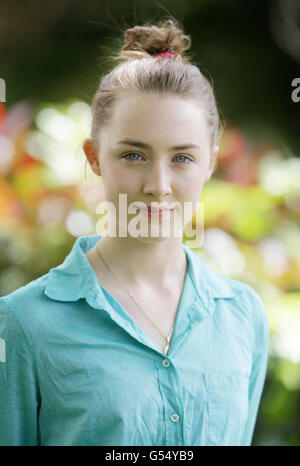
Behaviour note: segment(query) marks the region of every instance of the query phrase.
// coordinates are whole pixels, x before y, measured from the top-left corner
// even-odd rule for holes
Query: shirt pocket
[[[248,401],[249,379],[247,375],[240,373],[225,373],[219,372],[217,373],[204,373],[203,375],[207,397],[208,435],[208,439],[209,445],[223,446],[224,445],[239,445],[247,419],[248,411]]]

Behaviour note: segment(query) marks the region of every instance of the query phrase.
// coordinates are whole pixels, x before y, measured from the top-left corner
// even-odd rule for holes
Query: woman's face
[[[150,207],[152,202],[160,203],[162,207],[180,205],[182,218],[186,203],[190,203],[193,215],[197,207],[203,185],[210,177],[214,167],[217,151],[211,156],[210,151],[208,130],[203,110],[196,103],[174,96],[165,96],[151,95],[134,92],[123,91],[115,104],[113,118],[109,126],[102,128],[99,135],[98,148],[99,152],[95,155],[89,139],[84,142],[84,149],[89,162],[94,172],[102,177],[105,200],[111,202],[115,207],[118,220],[119,204],[119,194],[127,194],[127,206],[140,200]],[[128,221],[135,215],[128,214]],[[147,221],[154,220],[146,215]],[[152,205],[156,209],[158,204]]]

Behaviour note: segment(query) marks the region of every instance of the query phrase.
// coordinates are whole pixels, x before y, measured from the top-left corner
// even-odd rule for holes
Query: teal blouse
[[[51,445],[160,446],[251,445],[258,410],[267,371],[269,336],[269,320],[261,300],[253,288],[248,285],[215,273],[199,255],[182,243],[188,266],[168,355],[163,354],[123,307],[105,288],[100,286],[85,254],[102,236],[96,235],[78,237],[63,263],[41,276],[0,299],[0,445]]]

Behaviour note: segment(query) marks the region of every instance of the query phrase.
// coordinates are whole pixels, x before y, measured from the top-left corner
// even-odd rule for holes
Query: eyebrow
[[[151,149],[151,147],[149,144],[139,141],[133,140],[126,138],[121,140],[116,144],[124,144],[142,148]],[[184,144],[173,146],[169,149],[171,150],[181,150],[189,148],[201,148],[200,146],[193,143],[186,143]]]

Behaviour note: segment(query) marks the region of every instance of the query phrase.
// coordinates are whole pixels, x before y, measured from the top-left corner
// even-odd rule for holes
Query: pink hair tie
[[[154,56],[166,56],[168,57],[173,58],[174,54],[173,56],[173,53],[169,52],[165,52],[156,54],[152,55]]]

